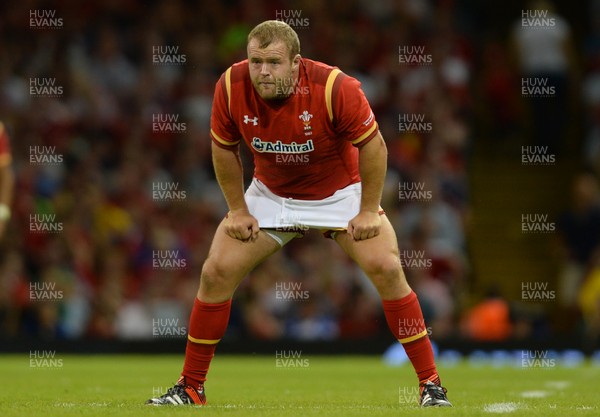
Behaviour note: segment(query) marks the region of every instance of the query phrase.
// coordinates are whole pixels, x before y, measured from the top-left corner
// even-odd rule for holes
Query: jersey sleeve
[[[211,124],[210,135],[213,142],[217,145],[223,148],[232,148],[238,145],[241,139],[241,135],[230,114],[229,104],[231,100],[231,68],[229,68],[220,78],[215,87],[211,116]]]
[[[12,159],[8,134],[6,128],[2,122],[0,122],[0,168],[6,166],[10,164]]]
[[[338,81],[339,85],[334,87],[333,108],[334,125],[337,132],[343,137],[354,145],[358,147],[362,146],[375,137],[378,131],[378,125],[368,102],[360,86],[360,82],[352,77],[340,74]]]

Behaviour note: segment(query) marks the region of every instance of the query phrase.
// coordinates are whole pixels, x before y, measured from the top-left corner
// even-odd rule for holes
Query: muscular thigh
[[[233,238],[227,235],[224,230],[224,225],[222,221],[215,233],[204,268],[209,267],[212,273],[223,275],[237,279],[241,279],[256,266],[268,257],[280,249],[280,245],[262,230],[260,231],[256,240],[244,242]]]

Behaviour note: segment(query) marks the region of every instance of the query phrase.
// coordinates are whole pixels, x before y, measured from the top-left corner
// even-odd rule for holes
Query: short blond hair
[[[269,20],[261,23],[252,29],[248,36],[248,44],[253,39],[257,40],[261,49],[268,47],[272,43],[278,41],[282,41],[288,48],[290,55],[290,59],[293,59],[296,55],[300,53],[300,42],[297,34],[292,27],[283,21],[273,20]]]

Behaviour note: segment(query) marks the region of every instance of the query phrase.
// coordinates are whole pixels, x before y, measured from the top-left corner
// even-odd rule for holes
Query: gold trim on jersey
[[[427,329],[424,330],[418,334],[406,338],[400,339],[398,339],[401,344],[403,344],[408,343],[423,337],[427,335]]]
[[[222,138],[218,135],[217,135],[213,129],[210,130],[212,136],[220,143],[226,146],[232,146],[236,145],[241,141],[239,140],[232,142],[228,141]]]
[[[377,123],[373,123],[375,124],[366,132],[358,138],[352,141],[352,144],[356,145],[357,144],[361,142],[369,136],[378,128],[378,124]]]
[[[188,335],[188,340],[189,340],[194,343],[207,344],[211,345],[216,344],[222,339],[199,339],[195,338],[190,335]]]
[[[231,116],[231,67],[230,67],[226,70],[225,75],[225,84],[227,95],[227,99],[229,115]]]
[[[332,92],[334,83],[337,77],[341,72],[339,69],[333,69],[328,76],[326,83],[325,90],[325,94],[326,106],[330,121],[333,122],[332,97]]]

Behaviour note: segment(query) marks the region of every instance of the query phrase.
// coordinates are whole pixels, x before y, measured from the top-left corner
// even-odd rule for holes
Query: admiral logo
[[[255,126],[259,125],[258,124],[258,117],[255,116],[254,118],[250,119],[251,118],[247,115],[244,115],[244,120],[242,121],[246,124],[251,123]]]
[[[541,28],[550,28],[555,26],[556,22],[554,17],[548,17],[550,11],[546,10],[522,10],[521,17],[521,21],[522,27]]]
[[[262,141],[259,137],[254,137],[251,144],[254,149],[258,152],[263,153],[276,153],[299,154],[314,151],[314,145],[312,140],[308,140],[307,142],[298,144],[294,141],[289,144],[285,144],[280,140],[274,143],[272,142]]]
[[[63,27],[63,18],[56,18],[56,10],[29,10],[29,24],[30,28],[37,29],[59,29]]]

